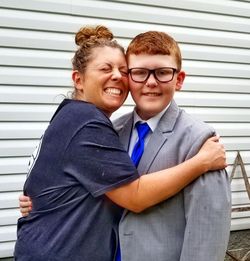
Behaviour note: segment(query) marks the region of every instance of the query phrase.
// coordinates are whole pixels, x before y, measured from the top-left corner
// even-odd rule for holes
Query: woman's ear
[[[177,75],[177,80],[175,90],[177,91],[181,90],[184,80],[186,75],[184,71],[180,71]]]
[[[82,80],[81,76],[78,70],[74,70],[72,73],[72,79],[74,83],[74,87],[78,90],[79,90],[83,91],[83,87]]]

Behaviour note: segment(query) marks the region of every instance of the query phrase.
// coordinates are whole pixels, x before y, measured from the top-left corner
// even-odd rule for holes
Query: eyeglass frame
[[[133,81],[137,83],[141,83],[146,82],[149,78],[152,73],[154,77],[158,82],[163,83],[167,83],[172,81],[176,72],[177,74],[180,70],[176,69],[178,68],[166,67],[161,67],[153,69],[151,69],[140,67],[133,67],[135,68],[130,68],[128,69],[128,73]],[[165,69],[163,68],[171,69],[173,70],[172,77],[170,80],[166,81],[160,81],[157,77],[155,71],[161,69]],[[132,76],[131,73],[131,71],[134,69],[143,69],[148,71],[148,75],[145,80],[141,81],[135,81]]]

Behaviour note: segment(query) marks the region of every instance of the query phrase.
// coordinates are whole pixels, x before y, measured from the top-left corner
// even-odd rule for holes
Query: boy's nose
[[[146,86],[150,87],[154,87],[157,86],[157,80],[155,78],[153,73],[152,72],[147,80],[146,85]]]

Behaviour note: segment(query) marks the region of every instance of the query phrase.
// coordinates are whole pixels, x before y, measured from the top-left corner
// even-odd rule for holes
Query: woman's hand
[[[222,169],[226,167],[227,167],[226,158],[226,154],[225,149],[223,144],[219,143],[219,138],[221,138],[217,135],[210,138],[203,144],[197,155],[198,156],[199,155],[200,156],[203,163],[207,166],[207,170],[213,170]]]
[[[32,209],[32,203],[29,197],[28,196],[20,195],[19,198],[19,203],[20,211],[23,217],[28,216],[28,215]]]

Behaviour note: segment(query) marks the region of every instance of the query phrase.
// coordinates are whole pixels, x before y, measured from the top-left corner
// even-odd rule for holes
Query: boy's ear
[[[72,73],[72,79],[74,83],[74,87],[79,90],[82,90],[83,88],[83,86],[81,76],[79,72],[80,71],[74,70]]]
[[[186,75],[184,71],[180,71],[177,76],[176,88],[174,89],[177,91],[181,90],[184,80]]]

